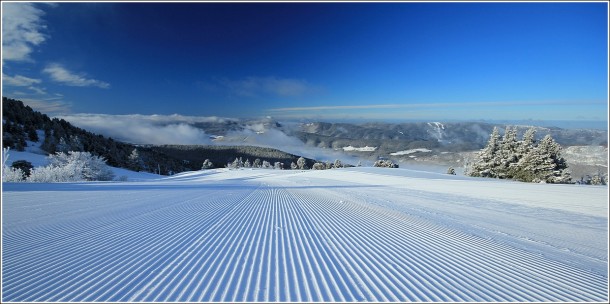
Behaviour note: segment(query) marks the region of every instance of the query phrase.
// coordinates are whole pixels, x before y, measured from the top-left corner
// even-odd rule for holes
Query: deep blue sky
[[[61,3],[52,5],[37,3],[3,3],[3,96],[20,99],[45,112],[123,114],[170,114],[235,117],[273,116],[280,118],[312,117],[328,120],[346,118],[409,120],[533,119],[538,120],[608,120],[608,5],[604,3],[260,3],[247,4],[227,3]]]

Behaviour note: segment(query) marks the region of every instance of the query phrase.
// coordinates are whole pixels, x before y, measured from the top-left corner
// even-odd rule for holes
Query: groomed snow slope
[[[531,184],[460,177],[401,169],[354,168],[321,171],[221,170],[188,173],[162,179],[137,182],[54,184],[4,184],[3,197],[2,301],[228,301],[296,301],[301,302],[330,301],[601,301],[608,301],[608,196],[606,187]]]

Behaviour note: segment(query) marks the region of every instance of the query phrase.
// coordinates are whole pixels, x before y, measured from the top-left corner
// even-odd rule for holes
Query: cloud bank
[[[111,137],[121,141],[137,144],[212,144],[211,140],[207,134],[202,130],[191,125],[198,122],[221,122],[231,120],[227,118],[211,117],[197,117],[177,115],[117,115],[95,114],[75,114],[57,116],[79,127],[95,133]]]
[[[3,62],[10,61],[31,61],[30,55],[33,51],[33,48],[39,45],[45,41],[46,37],[42,32],[46,27],[42,19],[44,12],[36,7],[34,3],[25,3],[10,2],[2,4],[2,58]]]
[[[84,87],[93,86],[106,89],[110,87],[110,84],[106,82],[94,79],[88,79],[85,75],[73,73],[61,65],[56,63],[48,64],[42,72],[49,75],[51,79],[55,81],[65,85],[72,86]]]

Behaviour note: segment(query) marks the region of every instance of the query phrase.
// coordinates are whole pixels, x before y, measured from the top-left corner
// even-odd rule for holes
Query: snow
[[[405,302],[417,301],[546,302],[606,302],[608,298],[608,187],[597,186],[532,184],[457,176],[415,170],[359,167],[318,171],[244,169],[240,170],[216,169],[137,181],[46,184],[3,183],[2,253],[3,301],[195,302],[330,302],[382,301]]]
[[[363,147],[354,147],[350,145],[350,146],[345,147],[341,148],[345,151],[351,151],[368,152],[376,151],[377,147],[371,147],[367,146]]]
[[[431,152],[433,151],[425,148],[416,148],[418,149],[413,149],[401,151],[395,152],[389,154],[395,156],[406,155],[418,152],[422,152],[424,153]]]

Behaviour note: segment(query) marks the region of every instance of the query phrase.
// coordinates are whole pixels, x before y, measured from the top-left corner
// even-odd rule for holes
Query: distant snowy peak
[[[445,132],[444,133],[445,127],[446,126],[439,122],[428,122],[427,124],[431,129],[426,131],[431,135],[431,136],[440,142],[444,142]]]

